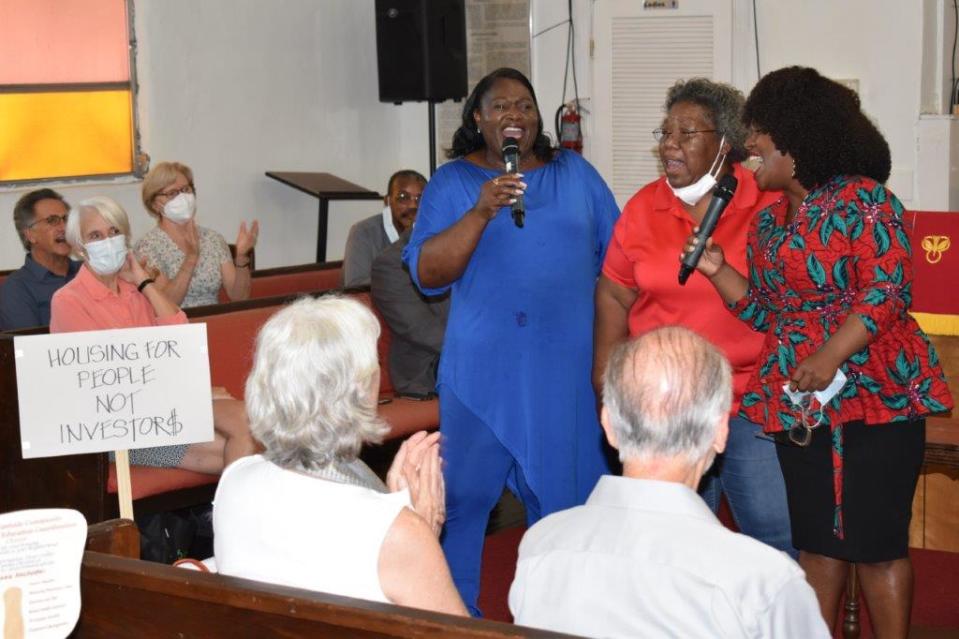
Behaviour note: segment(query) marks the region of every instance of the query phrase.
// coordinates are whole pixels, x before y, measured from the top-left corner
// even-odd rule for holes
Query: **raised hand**
[[[245,221],[241,222],[235,243],[237,256],[238,258],[248,256],[255,246],[258,238],[259,227],[258,220],[254,220],[248,229]]]
[[[195,221],[191,219],[182,226],[184,231],[180,236],[180,240],[182,244],[181,249],[187,257],[197,258],[199,254],[200,243],[198,230],[196,226]]]
[[[137,285],[152,277],[144,265],[146,261],[141,262],[135,255],[133,251],[128,251],[124,264],[117,276],[130,283]]]

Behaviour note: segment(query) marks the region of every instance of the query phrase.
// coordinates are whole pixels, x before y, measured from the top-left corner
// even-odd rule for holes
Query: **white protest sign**
[[[205,323],[15,337],[14,344],[17,378],[22,456],[29,458],[140,448],[211,441],[214,436],[210,377]]]
[[[0,515],[0,621],[4,639],[60,639],[67,636],[75,626],[80,612],[80,568],[87,532],[87,523],[79,512],[67,509],[37,509],[12,512]]]

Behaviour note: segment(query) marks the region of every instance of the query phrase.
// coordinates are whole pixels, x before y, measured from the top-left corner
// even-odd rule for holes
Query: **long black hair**
[[[452,159],[463,157],[475,151],[486,147],[485,140],[477,128],[473,113],[480,109],[481,102],[497,80],[502,79],[514,80],[524,85],[531,95],[537,111],[538,127],[532,150],[535,156],[546,163],[552,159],[554,151],[549,139],[543,132],[543,121],[533,87],[524,74],[514,68],[502,67],[490,73],[478,82],[463,105],[461,125],[453,135],[451,148],[446,151],[447,158]]]
[[[770,135],[779,152],[790,154],[795,162],[796,179],[808,190],[821,186],[837,175],[856,175],[869,177],[881,183],[888,179],[892,167],[888,144],[874,123],[862,112],[858,95],[850,89],[821,75],[813,68],[793,66],[768,73],[756,84],[746,101],[743,111],[744,123]]]

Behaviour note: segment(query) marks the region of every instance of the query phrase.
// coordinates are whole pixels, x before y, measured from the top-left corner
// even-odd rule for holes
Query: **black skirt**
[[[852,562],[873,563],[905,558],[908,554],[908,540],[913,498],[925,450],[925,419],[866,426],[861,420],[843,425],[843,540],[833,534],[835,500],[833,484],[832,443],[828,427],[817,428],[808,447],[799,447],[778,436],[777,451],[785,480],[793,543],[797,549]]]

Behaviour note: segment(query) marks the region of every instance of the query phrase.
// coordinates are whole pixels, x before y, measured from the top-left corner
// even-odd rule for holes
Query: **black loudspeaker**
[[[380,102],[428,101],[439,102],[449,99],[461,99],[467,95],[467,67],[465,11],[464,0],[376,0],[376,32]]]

